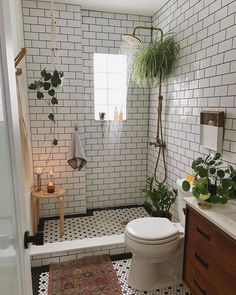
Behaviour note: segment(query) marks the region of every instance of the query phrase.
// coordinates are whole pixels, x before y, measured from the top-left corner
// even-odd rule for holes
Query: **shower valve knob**
[[[150,142],[149,144],[150,146],[154,146],[155,148],[160,147],[161,147],[165,148],[166,146],[166,144],[165,143],[157,142]]]

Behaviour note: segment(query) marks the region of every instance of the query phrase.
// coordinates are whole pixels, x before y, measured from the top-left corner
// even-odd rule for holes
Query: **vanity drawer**
[[[209,279],[200,272],[192,265],[191,261],[188,261],[185,266],[184,273],[184,281],[187,283],[194,295],[223,295],[222,291],[217,288],[214,284],[214,283],[209,282]]]
[[[234,270],[227,264],[218,257],[212,252],[210,256],[200,244],[198,245],[190,242],[185,252],[185,257],[186,261],[192,265],[196,271],[206,278],[207,282],[208,281],[214,282],[215,288],[218,290],[224,290],[224,295],[230,295],[234,294],[235,289],[236,273],[236,260],[232,261],[232,267],[234,264]]]
[[[196,288],[199,289],[197,284],[190,275],[194,276],[199,275],[196,282],[200,281],[200,287],[203,286],[204,288],[210,286],[207,294],[212,294],[231,295],[236,294],[236,249],[236,241],[226,234],[220,229],[189,206],[187,206],[186,215],[184,262],[184,279],[196,294],[204,294],[204,291],[196,293]],[[215,289],[215,293],[210,293]]]
[[[236,241],[226,234],[216,226],[202,216],[197,212],[191,208],[187,206],[186,225],[186,240],[185,247],[189,243],[202,248],[209,257],[218,258],[218,261],[221,261],[223,265],[227,264],[234,272],[236,276]]]

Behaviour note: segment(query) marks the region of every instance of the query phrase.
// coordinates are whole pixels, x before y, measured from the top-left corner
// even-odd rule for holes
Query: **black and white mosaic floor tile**
[[[92,216],[74,217],[70,218],[66,218],[64,223],[65,227],[65,233],[63,237],[60,237],[60,231],[59,220],[55,219],[51,220],[45,220],[44,225],[44,243],[50,243],[60,241],[80,239],[113,235],[116,234],[120,234],[124,232],[125,225],[130,221],[137,218],[149,216],[146,210],[142,207],[135,207],[131,208],[103,210],[94,211]]]
[[[118,276],[121,285],[122,291],[124,295],[145,295],[143,294],[152,295],[191,295],[190,291],[188,289],[185,285],[184,283],[172,286],[162,289],[151,291],[138,291],[131,288],[127,283],[127,276],[129,269],[130,263],[130,259],[123,259],[125,260],[121,260],[113,261],[113,264]],[[39,277],[38,288],[38,292],[33,294],[36,295],[47,295],[48,293],[48,272],[42,272]]]
[[[127,280],[128,273],[130,265],[130,259],[127,259],[123,260],[113,261],[113,264],[118,276],[118,278],[120,282],[122,290],[124,295],[145,295],[143,294],[152,295],[191,295],[190,291],[188,289],[183,283],[181,284],[176,285],[161,289],[149,291],[138,291],[133,289],[128,285]]]

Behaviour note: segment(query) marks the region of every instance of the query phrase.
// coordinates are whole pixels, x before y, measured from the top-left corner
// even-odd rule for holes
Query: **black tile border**
[[[47,265],[45,266],[35,267],[31,268],[32,282],[33,295],[38,295],[39,284],[39,280],[41,273],[46,272],[50,271],[49,270],[49,265]]]

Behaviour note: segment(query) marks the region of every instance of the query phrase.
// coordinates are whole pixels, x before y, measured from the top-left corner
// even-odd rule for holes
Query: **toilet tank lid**
[[[127,224],[126,228],[126,232],[132,236],[138,238],[138,239],[149,240],[156,240],[165,239],[173,236],[179,234],[178,230],[176,228],[172,222],[166,218],[154,217],[146,217],[144,218],[139,218],[132,221]]]

